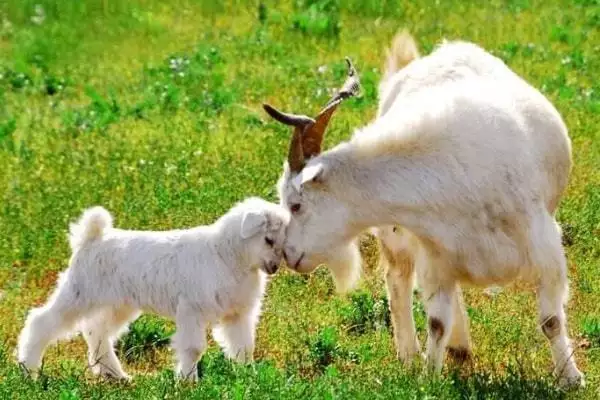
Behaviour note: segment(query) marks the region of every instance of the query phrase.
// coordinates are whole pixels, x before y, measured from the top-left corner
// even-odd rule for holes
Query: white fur
[[[86,210],[80,220],[78,224],[70,224],[69,242],[72,249],[80,248],[83,243],[88,242],[101,237],[106,228],[112,227],[112,216],[104,208],[97,206]]]
[[[565,255],[554,214],[567,183],[571,166],[571,146],[566,127],[557,111],[543,95],[515,74],[500,60],[473,44],[460,42],[444,43],[428,56],[418,58],[416,47],[405,39],[397,41],[389,56],[403,61],[386,63],[399,71],[386,71],[381,85],[378,118],[356,132],[352,139],[307,161],[307,177],[296,178],[286,164],[278,186],[282,206],[301,205],[288,226],[285,249],[289,265],[301,272],[308,272],[333,258],[337,266],[345,259],[349,276],[357,277],[358,260],[343,255],[352,253],[345,249],[358,234],[375,225],[388,251],[388,271],[386,275],[399,358],[407,361],[419,351],[411,312],[412,286],[416,269],[430,321],[427,355],[428,364],[436,371],[441,370],[446,346],[471,353],[468,326],[459,284],[482,286],[504,284],[521,277],[537,282],[541,324],[553,317],[557,318],[554,328],[545,326],[546,336],[550,339],[557,373],[563,383],[583,383],[583,376],[576,367],[566,329],[566,317],[563,309],[568,289]],[[319,180],[307,179],[318,170]],[[408,60],[407,51],[413,53],[413,61]],[[395,233],[392,224],[402,226]]]
[[[289,213],[279,206],[257,198],[250,198],[238,204],[213,224],[184,230],[160,231],[135,231],[113,228],[111,215],[100,206],[88,209],[77,224],[72,224],[70,238],[73,252],[68,269],[61,274],[57,288],[45,305],[30,312],[18,342],[18,358],[24,367],[35,373],[40,366],[45,348],[52,341],[70,332],[81,331],[88,345],[89,363],[95,373],[121,378],[127,378],[113,349],[114,342],[131,321],[135,320],[143,309],[175,319],[177,330],[171,341],[178,360],[177,372],[182,378],[196,379],[196,363],[206,347],[205,331],[209,323],[214,327],[214,336],[228,356],[240,361],[252,361],[255,332],[266,282],[266,273],[274,273],[283,257],[282,249]],[[274,240],[273,247],[267,243],[266,238]]]

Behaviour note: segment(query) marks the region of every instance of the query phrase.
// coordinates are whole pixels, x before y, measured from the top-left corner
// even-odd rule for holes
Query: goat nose
[[[286,264],[288,262],[288,258],[286,253],[284,249],[282,252],[284,260],[286,261]]]

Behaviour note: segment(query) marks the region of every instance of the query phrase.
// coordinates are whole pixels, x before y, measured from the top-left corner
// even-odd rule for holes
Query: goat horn
[[[357,71],[351,61],[347,56],[345,59],[348,65],[348,77],[341,89],[332,97],[320,114],[324,112],[329,108],[337,105],[344,100],[350,97],[358,95],[360,91],[360,83]]]
[[[304,157],[307,158],[313,157],[321,152],[321,147],[325,131],[327,127],[331,117],[341,102],[350,97],[355,96],[359,93],[360,85],[358,74],[350,59],[346,57],[346,61],[348,65],[348,77],[340,90],[331,98],[323,109],[319,113],[314,124],[307,126],[302,140]]]
[[[299,172],[303,169],[305,165],[305,161],[303,149],[303,128],[299,126],[295,126],[292,138],[290,142],[290,146],[288,152],[288,164],[290,168],[291,172]]]
[[[298,127],[304,127],[311,124],[315,124],[315,120],[307,116],[303,115],[299,115],[288,113],[283,112],[276,109],[268,104],[263,104],[264,109],[271,117],[277,121],[286,125]]]
[[[293,126],[294,130],[290,145],[288,152],[288,162],[291,172],[300,172],[304,166],[305,160],[303,150],[303,134],[307,126],[312,126],[316,121],[308,116],[291,114],[282,112],[267,104],[263,104],[263,108],[273,119],[286,125]]]

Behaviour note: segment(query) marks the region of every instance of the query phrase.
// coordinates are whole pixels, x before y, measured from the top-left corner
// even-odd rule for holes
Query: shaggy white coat
[[[175,319],[176,330],[171,342],[177,357],[177,372],[181,377],[196,380],[196,363],[206,347],[206,329],[208,324],[214,327],[213,334],[228,356],[240,361],[250,361],[253,355],[255,332],[266,282],[266,275],[276,271],[282,259],[282,247],[289,214],[279,206],[257,198],[250,198],[237,205],[212,225],[174,231],[133,231],[113,228],[111,215],[100,206],[86,210],[78,223],[70,226],[70,242],[73,252],[68,269],[61,274],[57,288],[45,305],[30,312],[18,342],[18,360],[28,370],[35,373],[40,366],[46,346],[52,341],[74,331],[81,331],[87,343],[89,363],[95,373],[120,378],[127,378],[113,349],[114,342],[139,315],[142,309]]]
[[[566,260],[554,214],[567,183],[571,167],[571,146],[566,127],[557,111],[543,95],[515,74],[500,60],[473,44],[461,42],[444,43],[428,56],[420,58],[412,37],[402,33],[396,39],[388,56],[387,67],[381,86],[378,116],[372,123],[356,131],[352,139],[311,159],[300,173],[291,173],[286,163],[278,185],[281,205],[294,210],[287,233],[285,249],[289,266],[300,272],[309,272],[323,262],[329,265],[341,291],[353,286],[361,269],[355,237],[371,227],[378,227],[388,268],[386,278],[399,359],[407,361],[419,352],[412,314],[412,288],[416,268],[429,319],[426,361],[433,370],[441,371],[446,347],[461,359],[471,353],[467,321],[459,284],[483,286],[505,284],[521,277],[537,283],[539,304],[539,322],[551,345],[556,372],[563,384],[583,384],[583,376],[576,366],[567,332],[564,308],[568,291]]]

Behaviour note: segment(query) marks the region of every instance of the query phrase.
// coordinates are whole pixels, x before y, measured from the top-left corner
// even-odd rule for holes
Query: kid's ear
[[[300,191],[306,182],[320,182],[323,180],[325,169],[324,165],[321,163],[317,163],[319,164],[309,165],[302,169],[302,171],[294,178],[292,182],[296,190]]]
[[[276,231],[280,229],[283,223],[281,219],[278,217],[274,217],[276,218],[271,218],[270,223],[270,229]]]
[[[262,231],[266,231],[267,218],[264,212],[254,210],[250,210],[245,212],[242,219],[240,234],[243,240],[251,237],[257,234]]]

